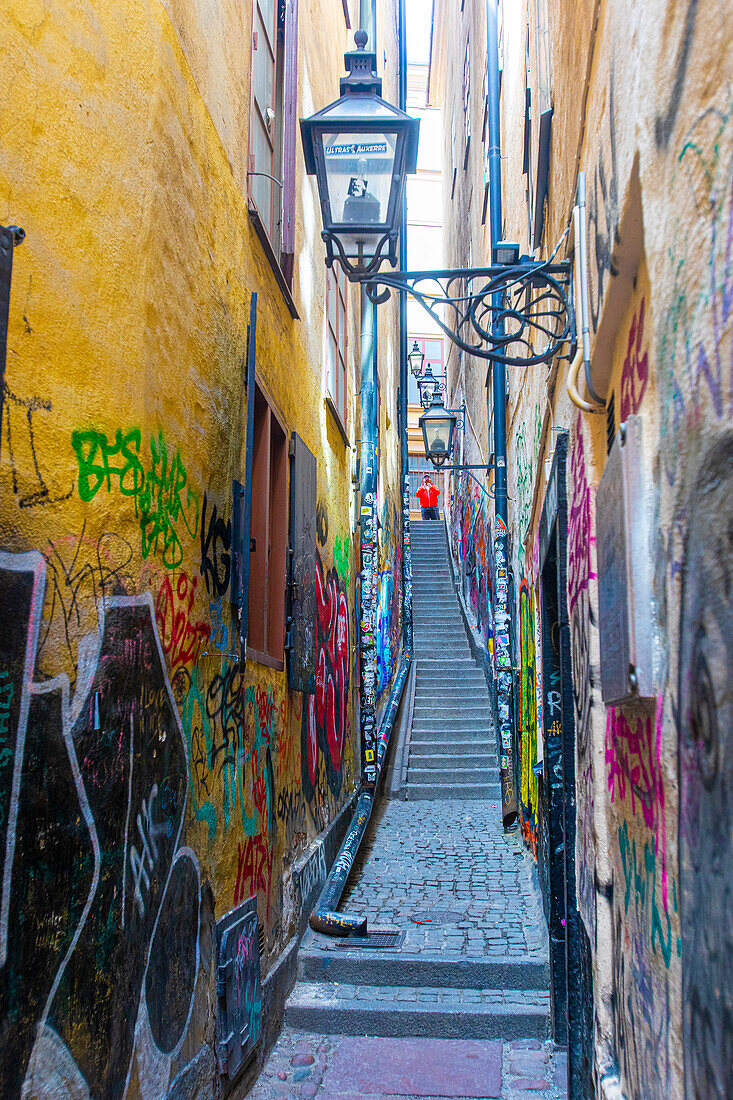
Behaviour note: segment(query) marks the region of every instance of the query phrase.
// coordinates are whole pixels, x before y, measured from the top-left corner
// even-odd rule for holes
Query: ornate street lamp
[[[414,340],[412,349],[407,357],[412,375],[417,379],[422,375],[423,365],[425,357],[421,350],[417,340]]]
[[[323,221],[323,238],[326,244],[328,267],[337,256],[350,277],[371,274],[388,258],[393,267],[397,263],[396,248],[406,174],[416,172],[419,121],[381,98],[382,81],[376,74],[376,55],[365,50],[368,35],[359,29],[354,36],[357,50],[344,54],[348,75],[340,80],[341,98],[300,122],[307,174],[316,176]]]
[[[455,412],[444,407],[439,389],[434,391],[431,404],[419,419],[419,423],[422,430],[426,456],[436,468],[442,467],[448,459],[452,449],[454,431],[457,420]]]
[[[428,366],[417,382],[420,394],[421,404],[424,408],[428,408],[434,400],[437,394],[438,398],[443,387],[440,381],[433,375],[431,367]]]

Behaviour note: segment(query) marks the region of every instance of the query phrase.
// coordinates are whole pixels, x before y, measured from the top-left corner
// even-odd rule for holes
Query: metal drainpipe
[[[375,320],[376,308],[367,297],[365,288],[361,286],[361,394],[360,399],[361,421],[360,474],[360,547],[361,615],[359,646],[361,695],[360,716],[362,786],[372,791],[376,778],[376,596],[377,572],[377,439],[378,435],[376,387]]]
[[[403,649],[411,655],[413,648],[412,582],[410,527],[410,496],[408,436],[407,432],[408,400],[407,298],[404,290],[400,295],[400,380],[399,384],[400,404],[399,416],[400,432],[402,499],[402,545],[403,553],[402,576],[403,606]],[[407,107],[407,58],[406,35],[406,0],[399,0],[399,107],[405,111]],[[407,244],[407,212],[405,195],[402,208],[400,232],[400,266],[403,271],[408,269]]]
[[[368,298],[363,284],[360,289],[361,320],[360,407],[361,440],[360,453],[360,543],[361,621],[359,625],[359,647],[361,695],[360,706],[361,775],[362,787],[373,791],[376,779],[376,634],[377,532],[377,452],[378,431],[377,414],[376,307]],[[376,21],[371,0],[360,0],[360,28],[367,33],[370,45],[375,49]]]
[[[506,368],[504,364],[494,362],[492,372],[495,466],[495,519],[494,542],[496,590],[494,618],[494,654],[496,677],[503,826],[508,829],[517,819],[516,791],[513,777],[512,704],[512,668],[509,641],[508,588],[507,584],[509,563],[508,546],[507,458],[506,416]],[[486,0],[487,36],[487,83],[488,101],[490,220],[492,249],[502,238],[501,171],[498,50],[498,15],[497,0]],[[503,321],[496,320],[492,331],[498,336],[504,336]],[[495,308],[501,307],[501,296],[496,294],[492,303]]]

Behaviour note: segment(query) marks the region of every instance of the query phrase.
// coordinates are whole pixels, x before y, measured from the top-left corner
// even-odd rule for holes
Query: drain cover
[[[349,936],[342,939],[334,939],[335,946],[349,948],[353,947],[376,948],[391,948],[395,949],[401,947],[405,937],[405,931],[386,929],[368,930],[366,936]]]
[[[455,911],[439,909],[432,909],[424,911],[418,911],[411,914],[410,919],[416,924],[443,924],[456,923],[465,919],[465,913],[462,911]]]

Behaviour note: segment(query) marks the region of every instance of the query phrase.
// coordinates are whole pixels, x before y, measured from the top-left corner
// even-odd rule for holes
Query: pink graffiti
[[[636,413],[639,408],[646,389],[649,373],[648,352],[642,348],[645,314],[645,299],[642,299],[638,313],[633,317],[629,333],[626,357],[624,363],[621,380],[621,421],[625,421],[627,417]]]
[[[630,792],[632,813],[636,814],[638,805],[646,827],[654,834],[655,854],[661,857],[663,905],[667,911],[667,886],[668,882],[665,792],[661,763],[664,703],[661,695],[657,700],[653,725],[651,713],[634,715],[630,722],[620,708],[608,707],[607,713],[605,757],[608,768],[608,785],[612,803],[618,798],[623,801]]]
[[[596,575],[591,568],[591,545],[596,539],[592,534],[591,493],[587,479],[583,437],[580,414],[576,418],[570,466],[570,477],[572,488],[568,536],[568,591],[569,611],[571,615],[581,593],[587,590],[590,579],[595,579]]]

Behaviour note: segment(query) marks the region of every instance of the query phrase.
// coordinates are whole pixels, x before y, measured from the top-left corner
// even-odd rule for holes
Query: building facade
[[[730,1090],[731,936],[730,764],[731,652],[730,642],[732,325],[730,304],[733,153],[731,102],[733,16],[727,3],[525,1],[499,4],[503,239],[518,242],[521,255],[572,259],[579,331],[586,317],[589,340],[587,376],[583,356],[508,370],[507,410],[514,773],[520,828],[536,856],[550,938],[555,1035],[569,1044],[572,1096],[722,1098]],[[470,266],[490,263],[487,175],[486,23],[496,5],[470,0],[460,6],[436,0],[430,95],[446,112],[444,155],[453,177],[445,199],[446,262]],[[480,485],[456,481],[448,524],[467,607],[492,669],[494,587],[491,478]],[[462,370],[455,357],[448,368],[449,395],[464,392],[484,455],[494,450],[485,365],[474,359]],[[575,209],[585,190],[588,309],[580,303],[583,269]]]
[[[277,1026],[293,969],[296,938],[322,884],[360,777],[358,611],[359,300],[349,283],[325,268],[315,182],[306,178],[296,121],[333,100],[359,12],[356,0],[262,0],[217,4],[10,1],[2,10],[0,209],[1,234],[0,291],[0,637],[0,861],[0,1091],[4,1097],[214,1097],[232,1084],[258,1038],[260,1056]],[[376,592],[377,706],[388,694],[401,643],[401,484],[397,438],[398,326],[395,304],[380,309],[377,335],[380,427]],[[375,4],[386,99],[397,101],[397,8]]]

